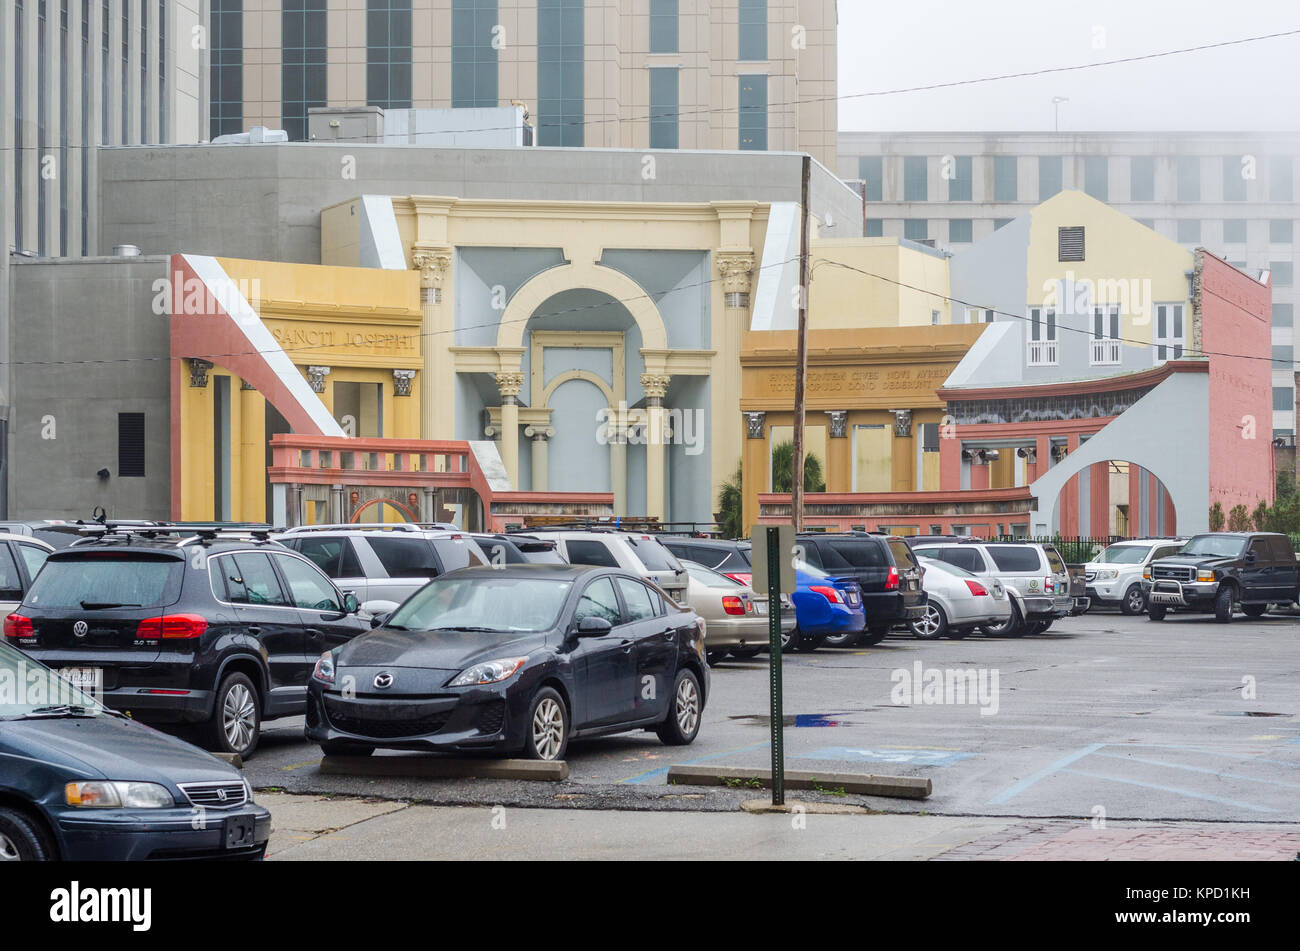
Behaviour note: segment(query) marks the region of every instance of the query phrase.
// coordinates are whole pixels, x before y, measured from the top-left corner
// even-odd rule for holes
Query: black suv
[[[716,538],[677,536],[661,536],[658,540],[679,559],[692,561],[722,573],[740,583],[749,586],[752,580],[751,552],[753,543],[742,540],[728,540]]]
[[[317,656],[370,628],[359,616],[355,595],[341,592],[311,561],[258,533],[192,530],[182,536],[167,527],[122,529],[108,524],[93,537],[52,554],[20,605],[3,621],[5,641],[52,668],[108,706],[143,721],[197,724],[202,745],[219,752],[249,755],[257,745],[262,720],[304,714],[307,683]]]
[[[1174,555],[1154,560],[1144,572],[1143,585],[1150,620],[1163,620],[1169,609],[1212,612],[1219,623],[1230,622],[1236,603],[1249,618],[1264,615],[1270,603],[1286,604],[1300,601],[1300,564],[1288,536],[1276,533],[1222,532],[1195,535]]]
[[[843,533],[804,533],[797,536],[797,544],[802,546],[806,563],[836,576],[850,576],[859,582],[866,616],[866,632],[833,636],[825,642],[832,646],[850,646],[862,640],[877,644],[893,626],[909,623],[924,614],[927,600],[922,584],[924,572],[904,538],[900,536],[861,532]]]

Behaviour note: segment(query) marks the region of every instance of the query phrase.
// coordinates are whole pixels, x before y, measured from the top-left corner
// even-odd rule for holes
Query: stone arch
[[[610,407],[617,406],[618,401],[609,383],[590,370],[568,370],[556,376],[546,385],[542,395],[542,406],[548,406],[552,395],[560,386],[573,380],[582,380],[590,383],[599,388],[606,398]]]
[[[360,522],[362,513],[372,506],[386,504],[396,509],[409,523],[419,523],[418,513],[413,512],[406,504],[396,499],[384,497],[376,497],[368,500],[359,506],[349,519],[350,524]]]
[[[497,337],[497,348],[518,348],[523,346],[523,337],[528,320],[550,298],[565,291],[588,289],[607,294],[627,309],[640,330],[643,348],[649,350],[666,350],[668,345],[665,325],[654,301],[636,281],[616,270],[593,263],[584,265],[569,263],[545,270],[527,281],[510,300],[502,316]]]

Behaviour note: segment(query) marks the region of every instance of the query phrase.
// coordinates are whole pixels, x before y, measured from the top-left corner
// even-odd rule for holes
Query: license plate
[[[849,592],[847,595],[847,603],[849,604],[856,605],[859,601],[859,596],[853,592]]]
[[[98,690],[101,684],[102,671],[98,668],[84,667],[70,667],[57,670],[59,676],[76,688],[92,692]]]
[[[754,601],[755,613],[758,615],[767,615],[768,611],[768,605],[766,601]]]
[[[251,815],[241,815],[226,818],[224,824],[224,847],[228,849],[247,848],[254,844],[256,829],[255,817]]]

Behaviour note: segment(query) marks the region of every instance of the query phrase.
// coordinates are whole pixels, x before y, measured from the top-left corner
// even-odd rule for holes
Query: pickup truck
[[[1300,601],[1300,566],[1289,538],[1283,534],[1251,532],[1225,532],[1195,535],[1174,555],[1153,560],[1144,571],[1142,583],[1147,602],[1147,615],[1153,621],[1163,620],[1170,609],[1212,612],[1219,623],[1231,622],[1235,604],[1249,617],[1258,617],[1264,614],[1270,604],[1286,604]]]

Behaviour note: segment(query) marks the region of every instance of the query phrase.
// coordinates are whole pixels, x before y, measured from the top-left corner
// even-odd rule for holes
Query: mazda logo
[[[73,626],[73,632],[76,637],[81,638],[86,636],[88,632],[88,624],[83,620],[77,620]]]
[[[389,673],[383,672],[375,676],[373,683],[377,689],[388,689],[393,683],[394,677]]]

